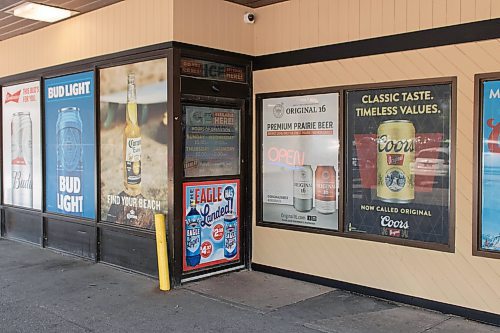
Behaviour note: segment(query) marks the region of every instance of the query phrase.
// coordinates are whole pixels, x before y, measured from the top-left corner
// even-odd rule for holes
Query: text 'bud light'
[[[64,213],[68,213],[81,216],[83,212],[82,178],[83,170],[82,122],[80,114],[80,109],[75,107],[66,107],[59,110],[56,126],[57,150],[57,166],[56,164],[58,185],[57,198],[57,207],[59,212]]]

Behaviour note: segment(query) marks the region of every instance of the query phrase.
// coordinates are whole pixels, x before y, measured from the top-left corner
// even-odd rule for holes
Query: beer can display
[[[405,120],[392,120],[383,122],[379,125],[377,133],[377,197],[382,201],[394,203],[407,203],[414,200],[414,176],[410,168],[415,161],[415,128],[412,122]]]
[[[302,212],[307,212],[313,209],[313,176],[312,167],[309,165],[303,165],[295,168],[293,172],[293,205],[296,210]]]
[[[319,213],[326,214],[330,214],[335,212],[336,210],[337,193],[336,192],[336,172],[334,166],[317,166],[315,173],[315,205],[316,209]]]
[[[56,166],[57,170],[58,189],[57,198],[59,212],[69,212],[79,214],[83,214],[83,197],[75,194],[80,194],[83,183],[82,175],[83,171],[82,128],[82,122],[80,114],[80,109],[76,107],[66,107],[59,110],[56,124],[57,154],[57,162]]]
[[[237,235],[238,221],[237,216],[233,213],[229,213],[224,216],[224,258],[231,258],[237,255]]]
[[[12,204],[30,208],[33,208],[33,165],[32,158],[33,154],[32,147],[32,123],[29,112],[18,112],[13,114],[11,125],[11,150],[12,194]]]

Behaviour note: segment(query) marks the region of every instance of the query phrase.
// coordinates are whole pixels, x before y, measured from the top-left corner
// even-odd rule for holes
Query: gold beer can
[[[415,161],[415,128],[412,122],[405,120],[392,120],[383,122],[378,126],[377,137],[377,197],[383,201],[393,203],[407,203],[414,200],[414,176],[412,173],[412,166]]]

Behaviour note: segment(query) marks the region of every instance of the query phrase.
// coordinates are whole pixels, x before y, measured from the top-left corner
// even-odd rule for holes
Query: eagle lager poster
[[[339,187],[339,134],[338,113],[339,93],[320,94],[262,99],[262,114],[262,221],[304,227],[332,230],[338,230],[339,203],[338,199]]]
[[[404,239],[447,244],[449,237],[450,167],[450,136],[451,84],[438,84],[393,88],[348,91],[346,94],[348,162],[347,166],[347,204],[345,217],[345,227],[347,231]]]
[[[500,81],[488,81],[483,83],[483,99],[482,122],[482,165],[481,176],[482,180],[481,193],[482,202],[481,221],[481,248],[490,251],[500,251],[500,196],[495,195],[498,191],[498,185],[500,181]]]
[[[100,179],[101,197],[101,220],[150,230],[154,229],[154,213],[166,213],[167,207],[167,118],[167,59],[154,60],[113,67],[100,70],[100,153],[101,175]]]

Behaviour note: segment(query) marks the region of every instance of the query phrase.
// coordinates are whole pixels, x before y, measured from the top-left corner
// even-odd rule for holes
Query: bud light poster
[[[482,155],[482,204],[481,235],[481,248],[490,251],[500,251],[500,195],[497,193],[500,182],[500,87],[500,81],[488,81],[483,83],[483,102],[482,125],[483,140]]]
[[[45,174],[46,184],[45,188],[46,208],[48,212],[91,218],[95,218],[95,182],[94,178],[95,168],[95,133],[94,72],[91,71],[44,80],[45,117],[45,127],[46,163]]]
[[[339,122],[339,93],[327,93],[322,94],[268,98],[263,99],[262,104],[262,221],[269,223],[333,230],[338,230],[339,202]]]
[[[348,158],[347,171],[347,202],[345,218],[345,229],[350,232],[378,235],[385,237],[448,244],[449,239],[450,167],[450,127],[452,88],[451,83],[393,88],[349,91],[346,93]]]
[[[2,87],[3,137],[3,196],[4,204],[36,209],[41,209],[41,154],[40,131],[40,81],[35,81],[17,85]]]
[[[113,223],[150,230],[154,230],[154,213],[166,214],[167,208],[168,169],[167,160],[167,67],[166,58],[112,67],[99,70],[100,108],[100,203],[101,211],[100,220]]]
[[[184,209],[183,216],[183,271],[185,272],[227,263],[239,260],[241,239],[240,230],[239,199],[239,180],[223,180],[217,181],[183,183],[183,205]]]

